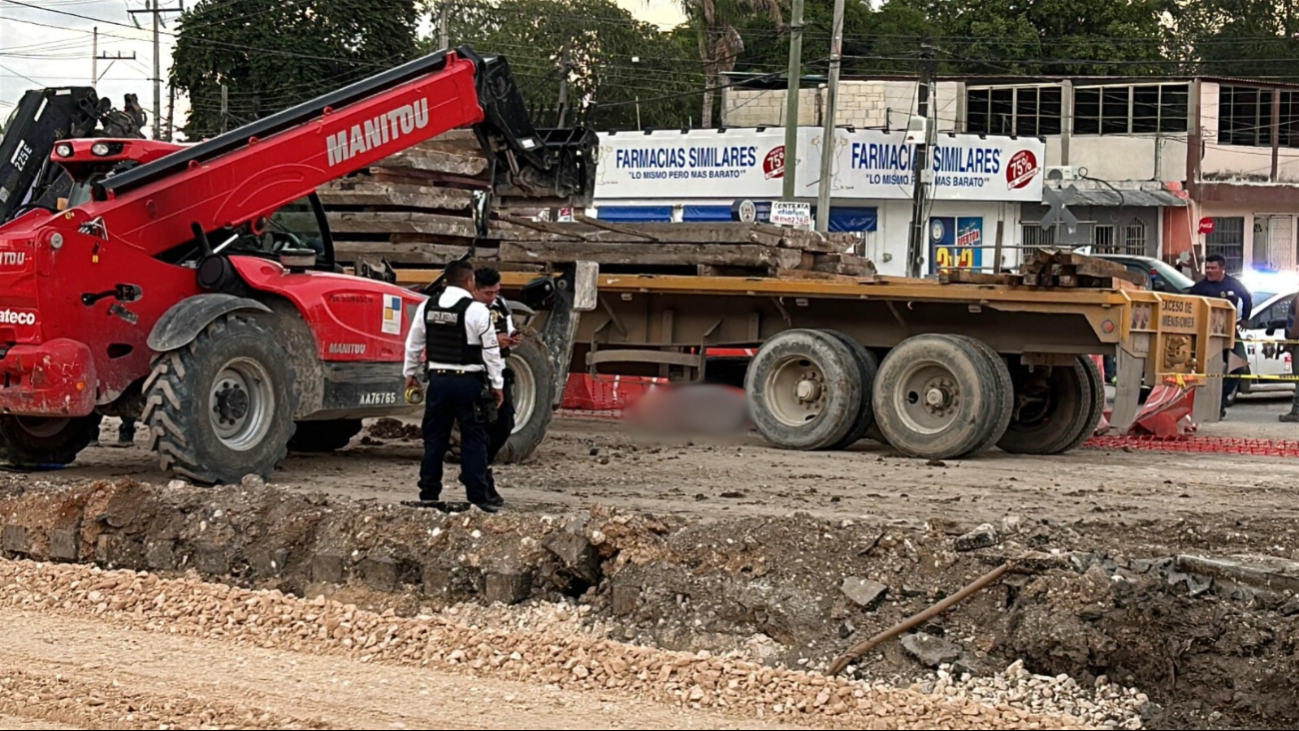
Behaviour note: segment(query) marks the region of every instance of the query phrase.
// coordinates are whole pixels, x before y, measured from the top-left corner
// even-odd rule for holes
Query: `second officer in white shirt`
[[[425,452],[420,472],[420,501],[439,501],[442,489],[443,465],[454,422],[460,426],[462,479],[465,483],[468,501],[486,512],[499,512],[490,497],[488,478],[489,419],[484,401],[485,386],[498,409],[504,401],[503,361],[489,309],[473,298],[474,270],[467,262],[457,261],[447,266],[445,277],[447,286],[441,294],[422,303],[415,312],[406,343],[405,372],[408,388],[419,388],[418,375],[427,368],[428,381],[423,428]]]

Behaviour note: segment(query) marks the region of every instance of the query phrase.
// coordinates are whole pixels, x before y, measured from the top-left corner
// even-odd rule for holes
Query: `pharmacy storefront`
[[[613,222],[714,222],[738,220],[767,220],[772,202],[780,199],[787,170],[783,129],[771,129],[601,133],[594,206],[596,217]],[[925,206],[925,271],[932,273],[938,267],[961,266],[992,269],[995,245],[1002,245],[1001,268],[1018,265],[1019,204],[1040,203],[1045,153],[1042,140],[970,135],[940,135],[931,158],[932,181]],[[903,275],[907,242],[911,231],[914,146],[906,143],[902,132],[838,129],[835,136],[835,164],[832,178],[830,230],[859,234],[858,252],[873,259],[881,274]],[[790,167],[795,175],[797,199],[814,205],[817,197],[822,131],[815,128],[800,129],[798,158]]]

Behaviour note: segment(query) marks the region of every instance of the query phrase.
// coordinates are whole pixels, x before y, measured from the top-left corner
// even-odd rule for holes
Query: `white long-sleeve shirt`
[[[425,366],[429,369],[460,370],[468,372],[481,372],[486,370],[491,387],[498,390],[504,387],[503,372],[504,366],[490,312],[486,305],[475,301],[466,310],[464,319],[469,345],[482,345],[483,364],[464,365],[430,362]],[[409,378],[419,374],[426,358],[426,332],[425,319],[426,301],[416,308],[406,342],[404,375]],[[460,287],[448,286],[439,297],[438,307],[449,308],[472,294]]]

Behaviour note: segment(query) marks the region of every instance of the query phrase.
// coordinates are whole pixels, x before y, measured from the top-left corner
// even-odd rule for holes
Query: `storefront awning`
[[[1190,201],[1167,191],[1110,189],[1105,188],[1079,189],[1069,207],[1088,206],[1123,207],[1187,207]]]

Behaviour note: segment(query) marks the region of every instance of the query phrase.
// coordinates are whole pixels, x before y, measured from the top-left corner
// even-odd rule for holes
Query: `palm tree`
[[[712,126],[713,103],[715,91],[718,86],[721,75],[734,69],[738,56],[744,51],[744,44],[736,26],[746,19],[756,15],[766,15],[772,18],[778,28],[783,26],[780,0],[679,0],[686,15],[699,36],[699,48],[705,74],[701,127],[708,128]]]

